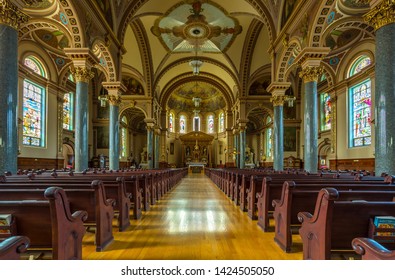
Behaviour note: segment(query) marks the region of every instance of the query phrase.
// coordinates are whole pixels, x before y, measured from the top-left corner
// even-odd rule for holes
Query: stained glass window
[[[222,113],[224,112],[220,113],[219,118],[219,132],[223,132],[225,129],[224,123],[225,123],[224,117],[224,113]]]
[[[354,63],[352,65],[350,69],[349,76],[350,77],[361,72],[362,70],[371,64],[371,60],[369,56],[363,55],[356,59]]]
[[[208,133],[214,133],[214,117],[215,116],[211,115],[209,117],[208,115],[207,129]]]
[[[364,82],[355,86],[350,89],[350,147],[366,146],[371,144],[371,84],[370,79]]]
[[[73,116],[74,112],[73,101],[73,94],[71,93],[67,93],[64,95],[63,104],[63,128],[69,130],[73,130]]]
[[[127,128],[123,126],[122,125],[121,132],[121,151],[121,157],[125,158],[127,155]],[[122,118],[123,125],[127,125],[127,119],[124,115]]]
[[[174,117],[173,113],[170,113],[169,118],[169,130],[170,132],[174,132]]]
[[[43,88],[36,85],[26,80],[25,79],[23,86],[23,144],[30,146],[42,147],[45,145],[44,136],[44,128],[45,120],[44,122],[45,102],[45,93]]]
[[[321,131],[326,131],[331,129],[331,119],[332,105],[330,95],[327,93],[325,93],[320,95],[321,103]]]
[[[270,158],[271,156],[272,158],[272,136],[272,128],[270,127],[269,126],[266,130],[266,157]],[[272,121],[271,117],[269,115],[266,120],[266,125],[270,125],[270,124]]]
[[[180,133],[186,133],[186,119],[184,115],[181,115],[180,118]]]
[[[46,77],[46,74],[44,69],[40,61],[36,58],[32,56],[28,56],[30,57],[26,57],[24,61],[24,65],[31,69],[32,71],[41,76]]]
[[[193,130],[196,131],[200,131],[200,117],[198,116],[196,117],[194,117],[193,126]]]

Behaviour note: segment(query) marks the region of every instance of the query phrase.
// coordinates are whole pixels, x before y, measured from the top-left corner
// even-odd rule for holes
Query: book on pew
[[[377,236],[395,236],[395,217],[393,216],[376,216],[374,219],[374,224],[377,229]],[[390,232],[392,231],[380,231],[380,229],[394,229],[394,231]]]
[[[0,233],[3,234],[9,234],[11,233],[10,228],[11,223],[12,219],[12,215],[10,214],[0,214]]]

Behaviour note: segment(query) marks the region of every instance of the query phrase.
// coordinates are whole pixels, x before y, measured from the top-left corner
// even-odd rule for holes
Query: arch
[[[63,145],[62,143],[63,149],[62,147],[64,161],[63,166],[63,168],[73,168],[74,166],[74,158],[75,154],[74,149],[74,143],[73,143],[67,139],[65,140],[63,140]]]
[[[65,14],[60,16],[61,19],[63,24],[70,24],[70,25],[72,32],[72,43],[73,41],[72,47],[75,48],[82,48],[86,46],[85,38],[85,34],[83,33],[83,29],[79,20],[78,15],[74,6],[74,4],[72,4],[72,0],[59,0],[60,3],[65,12]]]
[[[204,82],[210,84],[218,89],[224,96],[225,101],[228,109],[232,107],[233,103],[233,99],[230,93],[231,91],[228,86],[218,78],[204,72],[201,72],[197,78],[197,82]],[[165,109],[167,102],[170,97],[171,93],[175,91],[179,87],[186,83],[191,81],[192,74],[188,73],[188,74],[181,75],[177,77],[170,81],[168,86],[164,88],[161,95],[159,99],[160,106]]]
[[[35,54],[30,54],[32,55],[27,55],[23,60],[23,64],[28,68],[32,70],[35,73],[45,78],[49,78],[46,76],[48,75],[47,72],[48,72],[44,64]]]
[[[364,69],[372,64],[372,59],[369,55],[363,54],[361,56],[360,54],[357,58],[353,60],[350,67],[348,67],[348,72],[347,70],[348,77],[351,77],[359,73]]]
[[[302,48],[300,42],[298,38],[292,38],[288,44],[288,45],[284,50],[279,61],[280,63],[279,69],[277,74],[277,78],[276,80],[280,82],[284,82],[288,80],[288,77],[291,71],[297,66],[294,62],[295,57],[299,54]]]
[[[313,24],[310,29],[311,30],[310,35],[307,41],[307,46],[315,47],[319,47],[322,46],[322,32],[324,28],[325,24],[327,24],[327,20],[329,12],[335,7],[336,1],[334,0],[325,0],[327,1],[323,1],[316,14],[316,18],[313,20]]]
[[[116,82],[117,80],[117,74],[115,69],[115,65],[111,54],[108,48],[102,40],[103,39],[98,39],[94,42],[93,47],[93,52],[98,58],[100,62],[98,68],[102,70],[105,74],[107,83],[108,82]]]

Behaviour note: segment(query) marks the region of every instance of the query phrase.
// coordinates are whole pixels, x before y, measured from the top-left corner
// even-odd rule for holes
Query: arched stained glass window
[[[364,55],[357,58],[352,65],[349,72],[349,77],[350,77],[361,72],[362,70],[371,64],[371,58],[365,55]]]
[[[183,115],[181,115],[180,118],[180,133],[186,133],[186,117]]]
[[[225,124],[224,113],[222,113],[224,112],[220,113],[219,118],[219,132],[223,132],[225,129]]]
[[[29,146],[44,147],[45,143],[44,139],[45,131],[45,89],[27,80],[24,80],[23,87],[23,144]]]
[[[170,132],[174,132],[174,115],[175,114],[171,113],[169,115],[169,130]]]
[[[73,130],[73,118],[74,110],[73,101],[74,95],[71,93],[67,93],[64,95],[63,104],[63,128],[69,130]]]
[[[46,73],[44,68],[42,64],[36,57],[32,56],[27,56],[24,61],[24,65],[31,69],[32,71],[41,76],[46,77]]]
[[[324,93],[320,95],[321,111],[321,131],[326,131],[331,129],[331,120],[332,104],[330,96],[328,93]]]
[[[268,158],[272,157],[272,142],[273,144],[272,137],[272,128],[270,127],[267,127],[266,132],[266,157]],[[271,117],[269,115],[266,120],[266,125],[269,126],[272,121]]]
[[[350,133],[349,131],[350,139],[350,147],[366,146],[371,144],[371,81],[367,80],[351,88],[349,93],[350,103],[349,113],[350,115]]]
[[[193,130],[196,131],[200,131],[200,118],[199,116],[195,116],[193,119]]]
[[[207,132],[210,133],[214,133],[214,117],[213,115],[209,115],[207,119]]]

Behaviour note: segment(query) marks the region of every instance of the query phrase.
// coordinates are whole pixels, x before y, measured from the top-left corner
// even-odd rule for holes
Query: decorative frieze
[[[8,25],[9,26],[13,28],[18,29],[19,25],[23,23],[28,21],[28,16],[19,10],[17,6],[13,4],[8,0],[0,0],[0,24]]]
[[[384,26],[395,23],[395,0],[383,0],[383,1],[373,8],[372,9],[371,11],[364,15],[364,20],[370,24],[370,25],[374,26],[376,30]]]

